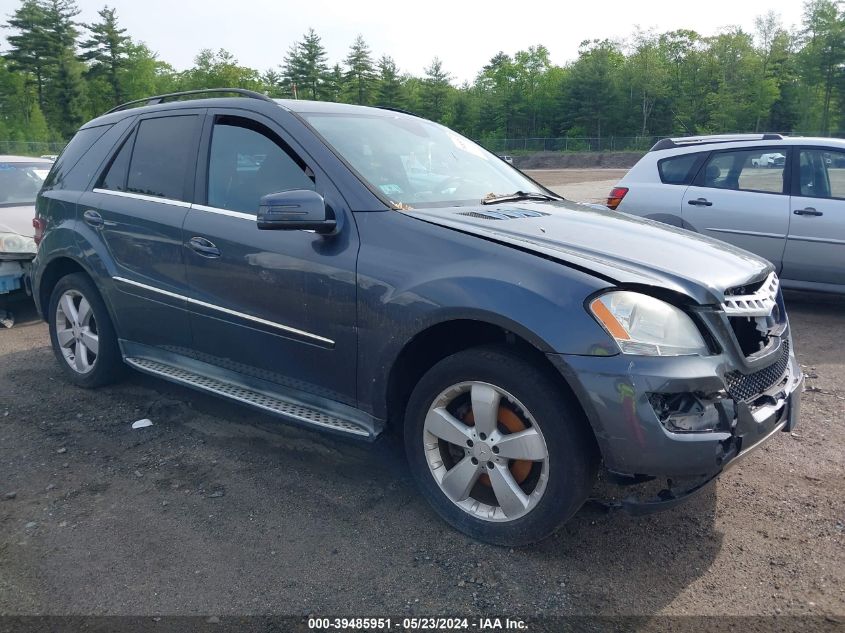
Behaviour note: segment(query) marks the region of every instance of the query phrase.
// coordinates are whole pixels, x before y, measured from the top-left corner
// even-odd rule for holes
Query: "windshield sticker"
[[[402,189],[399,185],[395,184],[383,184],[379,186],[383,193],[389,196],[398,195],[403,193]]]
[[[447,131],[447,134],[453,144],[459,149],[468,153],[472,154],[485,160],[489,160],[485,151],[479,146],[471,142],[459,135],[451,131]]]
[[[45,180],[47,176],[49,173],[49,169],[33,169],[32,172],[42,180]]]

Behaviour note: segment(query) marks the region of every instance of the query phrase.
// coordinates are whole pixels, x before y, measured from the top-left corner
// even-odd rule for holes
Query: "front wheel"
[[[477,539],[501,545],[522,545],[540,540],[555,531],[581,507],[593,486],[597,465],[597,451],[586,422],[549,374],[528,360],[501,347],[486,347],[464,351],[440,361],[425,374],[410,397],[406,414],[405,445],[412,473],[422,492],[441,517],[451,525]]]

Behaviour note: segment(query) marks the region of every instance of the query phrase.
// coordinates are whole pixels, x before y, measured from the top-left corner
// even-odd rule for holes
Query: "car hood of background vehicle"
[[[448,208],[414,209],[404,212],[415,218],[540,254],[577,268],[585,269],[618,284],[640,284],[670,289],[688,296],[701,304],[722,303],[725,290],[761,278],[773,268],[770,263],[746,251],[704,236],[649,220],[566,201],[558,202],[523,202]],[[542,216],[494,219],[498,213],[522,210],[547,214]]]
[[[32,225],[33,218],[35,217],[35,209],[33,205],[25,205],[27,206],[4,207],[0,207],[0,233],[13,233],[29,237],[34,237],[34,229]]]

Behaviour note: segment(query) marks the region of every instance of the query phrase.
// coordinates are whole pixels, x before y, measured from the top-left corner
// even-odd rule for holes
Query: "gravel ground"
[[[408,615],[499,613],[507,615],[628,614],[783,614],[827,616],[821,622],[845,623],[845,362],[841,353],[845,326],[845,298],[793,293],[787,295],[798,354],[808,376],[801,424],[794,434],[781,434],[688,503],[666,513],[636,518],[587,506],[553,538],[530,548],[509,550],[473,542],[444,525],[414,491],[397,442],[389,436],[367,446],[292,427],[247,409],[133,372],[122,384],[95,391],[79,390],[66,383],[49,347],[47,331],[26,301],[15,306],[19,324],[0,333],[0,614],[259,614]],[[131,423],[149,417],[154,426],[131,431]]]
[[[570,200],[604,204],[610,191],[626,173],[627,169],[547,169],[545,170],[525,170],[526,174],[552,190]]]

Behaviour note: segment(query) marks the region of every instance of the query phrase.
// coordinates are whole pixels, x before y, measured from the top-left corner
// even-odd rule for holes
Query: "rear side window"
[[[85,128],[78,131],[61,153],[52,168],[44,183],[44,189],[62,189],[62,181],[67,174],[103,134],[110,129],[111,125],[104,125],[96,127]]]
[[[780,152],[768,149],[726,151],[713,154],[698,177],[697,183],[704,187],[768,193],[783,193],[786,151]]]
[[[190,166],[192,174],[195,161],[195,141],[199,119],[195,114],[174,116],[142,120],[137,128],[130,160],[126,185],[126,191],[141,194],[178,200],[186,199],[186,180]]]
[[[134,143],[135,134],[133,132],[123,144],[108,169],[103,176],[98,186],[103,189],[118,191],[125,191],[129,164]]]
[[[702,161],[704,155],[700,153],[688,154],[664,159],[658,162],[658,170],[662,182],[666,184],[690,184]]]

